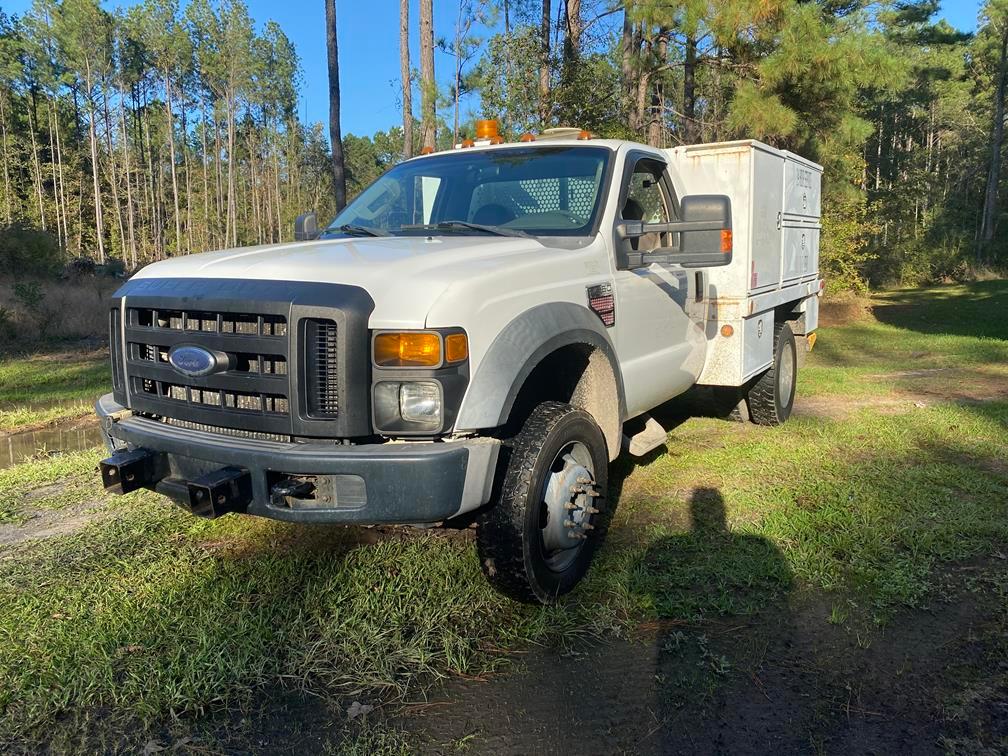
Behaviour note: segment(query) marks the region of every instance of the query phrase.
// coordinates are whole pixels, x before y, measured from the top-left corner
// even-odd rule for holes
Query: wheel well
[[[620,402],[616,379],[608,358],[603,351],[589,344],[577,343],[558,348],[543,358],[527,377],[515,400],[508,419],[507,427],[509,434],[517,432],[534,407],[543,402],[551,400],[568,403],[589,413],[601,429],[606,440],[610,461],[619,454],[621,442]]]

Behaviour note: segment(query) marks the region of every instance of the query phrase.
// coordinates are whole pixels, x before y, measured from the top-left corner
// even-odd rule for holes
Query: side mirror
[[[306,241],[318,238],[319,232],[317,218],[315,212],[310,212],[299,216],[295,219],[294,226],[294,237],[295,241]]]
[[[626,251],[630,268],[657,263],[661,264],[674,263],[686,267],[708,267],[728,265],[732,260],[732,231],[730,198],[725,195],[687,195],[680,200],[680,220],[667,223],[647,223],[640,221],[628,221],[617,226],[617,235],[624,241],[648,234],[674,233],[679,235],[679,244],[643,252]]]

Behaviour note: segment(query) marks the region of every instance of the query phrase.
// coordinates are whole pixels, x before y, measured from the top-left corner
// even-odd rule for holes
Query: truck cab
[[[792,411],[797,365],[814,340],[818,292],[818,165],[752,141],[666,150],[559,129],[510,145],[495,137],[401,162],[360,194],[321,232],[312,215],[299,218],[293,243],[225,250],[162,261],[142,269],[114,294],[109,312],[113,391],[97,402],[111,456],[100,465],[105,487],[117,493],[152,488],[201,516],[244,513],[300,522],[476,526],[479,561],[493,586],[519,601],[548,602],[572,589],[585,573],[616,506],[608,491],[607,465],[624,450],[640,455],[661,444],[667,435],[649,412],[696,386],[706,386],[762,424],[782,423]],[[796,187],[805,193],[804,207],[793,204]]]

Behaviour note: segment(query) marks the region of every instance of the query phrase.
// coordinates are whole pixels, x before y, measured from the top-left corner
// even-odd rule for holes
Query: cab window
[[[662,162],[651,158],[641,158],[636,161],[632,172],[627,180],[625,199],[620,215],[623,220],[643,221],[649,223],[665,223],[671,220],[668,201],[662,186],[662,177],[666,166]],[[633,250],[644,251],[670,245],[669,234],[660,234],[650,233],[630,241]]]

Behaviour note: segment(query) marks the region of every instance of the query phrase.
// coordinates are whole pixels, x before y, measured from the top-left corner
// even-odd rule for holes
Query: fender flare
[[[558,349],[573,344],[584,344],[598,349],[607,359],[616,384],[620,424],[627,418],[623,381],[616,354],[608,333],[596,315],[585,307],[566,302],[541,304],[523,312],[505,326],[490,345],[468,387],[455,424],[456,431],[460,432],[499,427],[507,421],[518,394],[529,375],[544,358]]]

